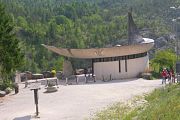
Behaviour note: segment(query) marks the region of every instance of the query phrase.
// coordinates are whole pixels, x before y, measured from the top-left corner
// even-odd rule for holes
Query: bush
[[[152,77],[156,79],[159,79],[161,77],[160,74],[161,73],[155,72],[153,71],[152,73]]]
[[[6,94],[8,94],[13,90],[9,87],[7,87],[5,90]]]
[[[13,88],[13,85],[11,80],[4,80],[2,84],[0,84],[0,90],[4,90],[3,91],[7,88],[10,87],[8,88]]]

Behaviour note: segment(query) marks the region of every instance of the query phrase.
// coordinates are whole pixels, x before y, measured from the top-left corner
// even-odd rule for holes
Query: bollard
[[[93,77],[94,82],[96,82],[96,76],[94,74]]]
[[[85,75],[85,83],[87,83],[87,79]]]
[[[15,83],[14,87],[15,89],[15,93],[16,95],[19,91],[19,87],[18,83]]]
[[[68,78],[66,78],[66,86],[68,83]]]
[[[78,84],[78,80],[79,82],[77,75],[76,77],[76,84]]]
[[[28,81],[25,81],[25,88],[28,87]]]

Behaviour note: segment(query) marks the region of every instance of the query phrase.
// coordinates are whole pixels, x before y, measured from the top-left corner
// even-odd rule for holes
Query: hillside
[[[22,41],[22,45],[24,49],[25,57],[25,65],[20,69],[21,71],[28,70],[35,72],[38,72],[51,69],[51,67],[55,67],[58,71],[62,69],[62,62],[64,58],[57,55],[53,53],[49,52],[40,45],[43,44],[53,45],[58,47],[69,48],[82,48],[103,47],[112,46],[116,44],[126,44],[127,34],[127,13],[129,8],[132,7],[133,9],[133,16],[135,21],[141,32],[144,37],[149,37],[155,39],[157,44],[154,49],[151,53],[152,58],[154,52],[160,48],[166,49],[167,48],[173,48],[174,44],[173,33],[171,28],[172,24],[171,20],[176,16],[178,16],[179,12],[170,9],[171,6],[180,6],[180,0],[110,0],[112,1],[106,0],[74,0],[76,1],[70,0],[68,2],[65,0],[20,0],[0,0],[5,6],[7,11],[13,18],[15,24],[18,37]],[[75,67],[82,67],[86,64],[81,64],[76,60],[72,60]],[[168,46],[164,48],[167,44]]]

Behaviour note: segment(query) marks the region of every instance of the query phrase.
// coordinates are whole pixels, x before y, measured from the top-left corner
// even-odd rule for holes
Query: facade
[[[132,18],[132,17],[131,13],[128,13],[128,43],[130,44],[123,46],[118,46],[110,48],[101,48],[81,49],[75,49],[57,48],[53,46],[43,45],[46,48],[58,54],[63,56],[76,58],[85,59],[91,59],[92,61],[92,74],[95,74],[97,80],[121,79],[124,78],[133,78],[138,76],[143,72],[149,68],[149,62],[148,51],[152,48],[154,44],[154,40],[140,36],[136,26]]]
[[[108,80],[112,79],[112,80],[128,78],[132,78],[137,77],[143,72],[147,69],[149,68],[149,60],[147,52],[143,52],[145,53],[134,54],[132,55],[120,56],[116,57],[104,58],[93,59],[94,74],[95,74],[97,79],[100,80]]]

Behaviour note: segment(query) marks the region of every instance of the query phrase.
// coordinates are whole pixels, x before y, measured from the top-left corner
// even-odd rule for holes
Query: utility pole
[[[173,6],[169,8],[175,11],[172,12],[175,12],[175,19],[172,19],[173,24],[173,28],[175,32],[176,40],[176,67],[177,81],[178,83],[180,80],[180,66],[179,57],[178,57],[180,52],[179,51],[179,39],[178,41],[179,37],[179,28],[178,28],[180,25],[179,26],[180,20],[180,18],[177,13],[179,12],[176,12],[180,10],[180,5],[179,7],[175,7]]]
[[[178,28],[178,24],[180,21],[180,17],[178,16],[176,11],[179,11],[180,10],[180,6],[178,7],[173,6],[169,8],[172,9],[175,14],[175,18],[172,19],[173,25],[173,29],[175,33],[176,38],[176,42],[175,45],[176,43],[175,50],[177,58],[176,62],[177,60],[178,62],[179,48],[179,40],[178,42],[179,36]]]

